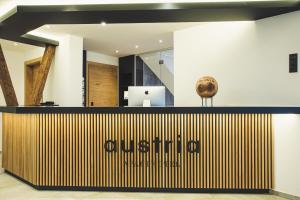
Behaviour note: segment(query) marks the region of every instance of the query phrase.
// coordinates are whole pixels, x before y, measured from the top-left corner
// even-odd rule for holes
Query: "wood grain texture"
[[[18,115],[14,115],[3,113],[3,168],[9,171],[33,184],[36,184],[37,175],[39,164],[38,166],[37,159],[37,142],[36,138],[37,134],[38,120],[36,120],[36,115],[24,114]]]
[[[87,66],[88,76],[88,84],[87,91],[88,101],[87,99],[88,104],[87,106],[110,107],[114,107],[118,106],[118,97],[117,68],[116,66],[98,63],[92,62],[88,62],[88,68]]]
[[[6,114],[3,117],[3,167],[13,173],[38,186],[70,186],[130,188],[180,188],[203,189],[271,189],[273,185],[273,131],[271,114],[106,114]],[[187,151],[189,144],[191,140],[200,142],[199,153]],[[116,141],[116,150],[109,146],[110,151],[104,151],[107,140]],[[138,146],[139,141],[148,141],[149,151],[143,153],[143,148]],[[120,141],[124,141],[125,150],[129,151],[133,140],[133,148],[132,152],[121,151],[122,145]],[[155,138],[159,138],[160,142],[158,151],[156,152]]]
[[[35,105],[39,105],[43,94],[43,92],[47,78],[50,68],[51,64],[55,54],[55,50],[56,48],[55,46],[47,45],[44,52],[40,66],[40,68],[37,72],[35,83],[32,92],[32,100],[34,104]]]
[[[18,106],[18,102],[16,94],[13,86],[9,72],[5,58],[3,52],[1,45],[0,46],[0,83],[2,90],[6,103],[7,106]]]
[[[36,85],[37,80],[38,70],[40,69],[40,65],[42,60],[42,57],[34,59],[25,62],[24,65],[24,83],[25,81],[24,88],[24,105],[29,106],[35,105],[34,101],[33,100],[33,94],[32,96],[34,86]]]

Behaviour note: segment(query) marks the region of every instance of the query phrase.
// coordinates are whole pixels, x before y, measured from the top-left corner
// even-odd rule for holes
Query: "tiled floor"
[[[89,199],[112,200],[116,199],[129,200],[136,200],[141,199],[150,200],[163,200],[161,199],[174,200],[176,199],[181,200],[197,200],[195,199],[204,200],[265,200],[286,200],[277,196],[269,195],[259,195],[225,194],[181,194],[151,193],[145,193],[105,192],[69,192],[47,191],[38,191],[27,185],[15,178],[7,174],[2,171],[0,171],[0,200],[16,200],[14,199],[23,200],[29,200],[40,199],[44,200],[53,199],[70,200],[85,199],[85,200]],[[0,155],[0,168],[1,170],[1,153]]]

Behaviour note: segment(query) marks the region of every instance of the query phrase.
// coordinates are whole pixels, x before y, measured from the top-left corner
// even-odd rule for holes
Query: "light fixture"
[[[102,26],[106,26],[107,25],[105,21],[102,21],[101,24]]]
[[[52,27],[49,25],[44,26],[48,29],[50,29]]]
[[[161,39],[160,38],[159,43],[163,43],[163,40]]]
[[[119,51],[120,50],[115,50],[115,54],[116,52],[118,55]]]
[[[18,46],[18,43],[16,42],[15,41],[13,45],[15,46]]]
[[[139,47],[139,45],[135,45],[135,48],[138,49]]]

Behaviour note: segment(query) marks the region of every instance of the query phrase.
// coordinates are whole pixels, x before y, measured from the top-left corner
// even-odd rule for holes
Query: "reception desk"
[[[6,172],[19,178],[37,189],[69,190],[130,191],[159,191],[182,192],[253,192],[262,193],[267,192],[273,187],[273,136],[272,113],[300,113],[300,108],[256,107],[221,107],[207,108],[199,107],[139,108],[128,107],[119,108],[47,107],[1,107],[0,112],[3,112],[3,167]]]

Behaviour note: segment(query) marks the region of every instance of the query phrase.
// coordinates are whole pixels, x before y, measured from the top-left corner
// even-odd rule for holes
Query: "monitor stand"
[[[151,107],[151,104],[150,99],[147,99],[143,100],[143,107]]]

